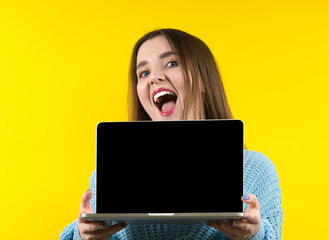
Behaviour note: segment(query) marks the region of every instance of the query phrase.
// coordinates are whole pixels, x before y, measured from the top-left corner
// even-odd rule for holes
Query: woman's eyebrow
[[[162,59],[172,55],[174,55],[177,53],[170,51],[163,53],[159,55],[159,58]],[[149,62],[145,61],[141,61],[137,66],[136,70],[141,67],[147,64]]]
[[[160,54],[159,58],[162,59],[172,55],[175,55],[177,53],[170,51]]]
[[[136,70],[141,67],[147,64],[149,62],[145,61],[141,61],[137,66]]]

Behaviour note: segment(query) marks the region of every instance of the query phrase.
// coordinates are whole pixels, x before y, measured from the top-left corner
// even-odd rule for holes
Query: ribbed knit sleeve
[[[78,226],[78,220],[75,220],[75,221],[65,227],[61,234],[59,240],[81,240],[81,239]],[[93,193],[90,202],[94,212],[95,212],[95,200],[96,182],[96,173],[94,170],[91,177],[90,176],[89,188],[92,192]]]
[[[245,155],[244,178],[244,195],[251,194],[251,193],[255,194],[260,203],[261,225],[257,234],[252,238],[253,240],[264,239],[281,239],[283,215],[281,203],[281,190],[278,175],[275,166],[268,157],[261,153],[253,151],[247,151]],[[248,204],[244,204],[244,212],[245,210]]]
[[[96,203],[95,205],[96,197],[96,171],[93,171],[91,178],[90,176],[89,188],[92,192],[92,197],[90,201],[91,205],[95,214],[96,210]]]
[[[63,231],[62,231],[60,235],[59,240],[69,240],[73,239],[74,231],[75,223],[76,225],[75,220],[74,222],[66,226]]]

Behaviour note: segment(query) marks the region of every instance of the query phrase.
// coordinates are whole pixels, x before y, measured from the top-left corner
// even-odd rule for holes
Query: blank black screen
[[[107,122],[99,123],[97,127],[96,205],[96,213],[175,213],[198,212],[243,212],[241,197],[243,193],[243,123],[239,120],[206,120],[202,121],[135,122]]]

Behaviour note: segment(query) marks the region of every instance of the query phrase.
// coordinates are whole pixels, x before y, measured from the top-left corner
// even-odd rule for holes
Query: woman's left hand
[[[249,239],[255,235],[258,231],[260,226],[261,219],[260,212],[260,204],[257,198],[254,194],[250,194],[242,197],[241,200],[248,204],[248,205],[244,214],[244,219],[240,220],[232,220],[229,222],[221,220],[213,221],[207,221],[207,225],[212,227],[216,229],[224,234],[230,238],[236,240],[240,240]]]

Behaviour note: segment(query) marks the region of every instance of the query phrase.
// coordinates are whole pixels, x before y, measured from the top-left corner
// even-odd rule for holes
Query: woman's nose
[[[151,75],[149,82],[150,85],[161,82],[161,81],[165,80],[165,77],[162,71],[160,72],[158,72]]]

